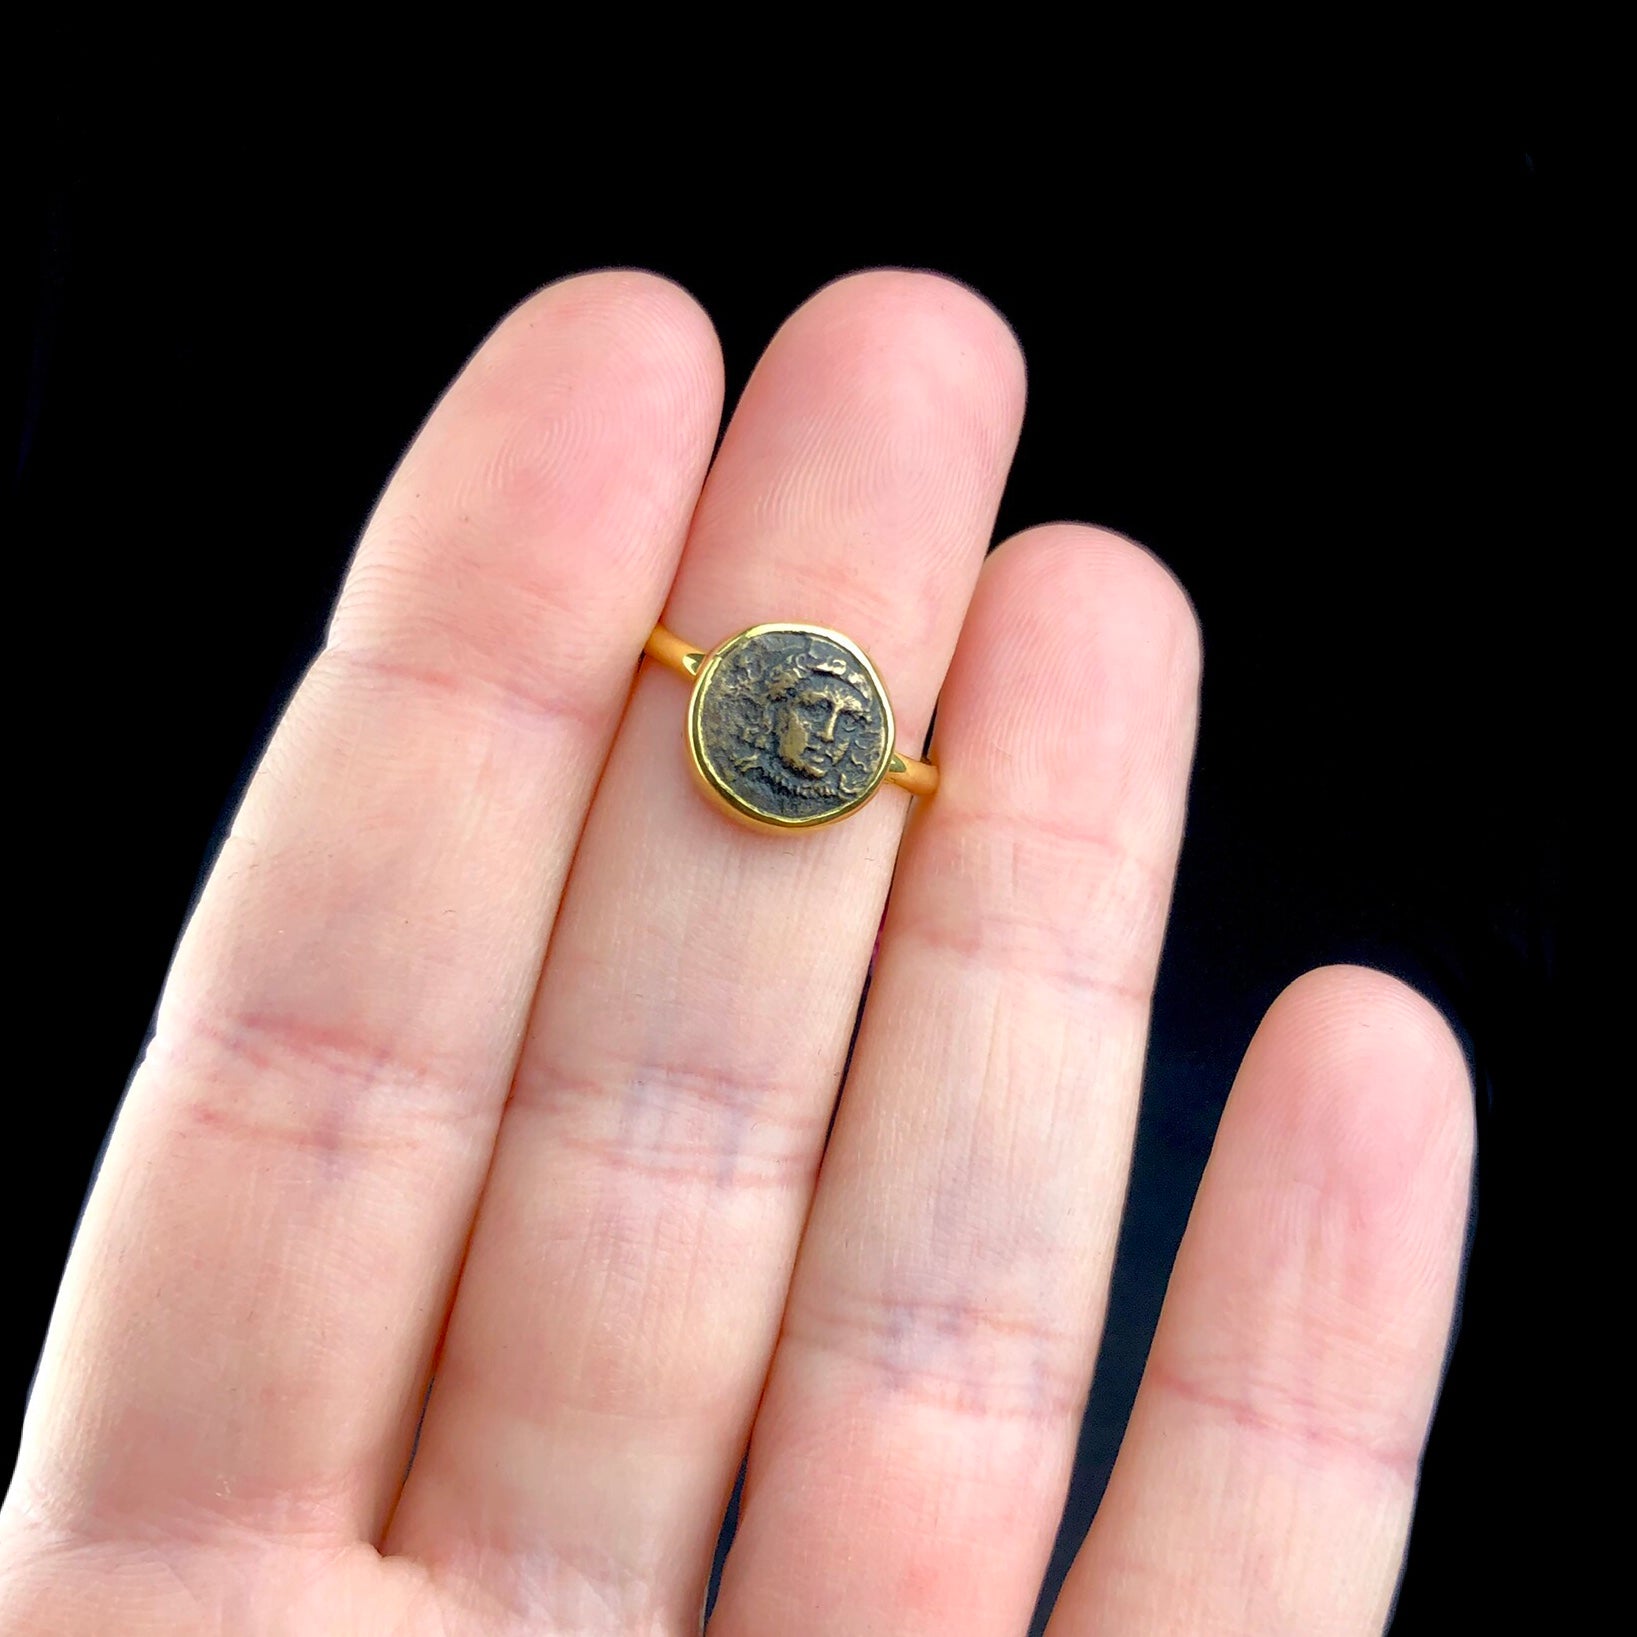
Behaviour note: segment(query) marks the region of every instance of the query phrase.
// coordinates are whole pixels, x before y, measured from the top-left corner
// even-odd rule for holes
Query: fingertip
[[[1466,1058],[1450,1024],[1432,1003],[1407,984],[1381,971],[1352,964],[1311,970],[1290,984],[1272,1005],[1248,1053],[1239,1084],[1299,1174],[1321,1181],[1333,1197],[1347,1199],[1360,1214],[1379,1220],[1426,1220],[1430,1210],[1441,1225],[1464,1206],[1474,1147],[1473,1098]]]
[[[714,445],[722,403],[722,356],[708,319],[692,296],[668,279],[632,268],[569,277],[538,290],[501,319],[448,388],[407,451],[371,515],[330,625],[330,645],[372,651],[390,627],[395,644],[438,654],[438,666],[503,673],[503,686],[528,691],[515,677],[536,668],[542,624],[550,623],[553,642],[588,660],[605,657],[629,670],[630,630],[608,631],[594,617],[603,606],[641,607],[635,622],[646,629],[673,572]],[[647,589],[650,602],[626,605],[632,587]]]
[[[905,270],[878,269],[838,278],[792,312],[764,352],[733,412],[696,513],[687,556],[667,606],[666,620],[679,629],[718,635],[767,618],[769,610],[824,610],[817,622],[842,629],[864,645],[890,686],[895,710],[910,739],[918,738],[988,543],[1022,418],[1022,361],[1010,330],[982,300],[947,278]]]
[[[634,268],[616,268],[568,276],[535,290],[494,325],[448,394],[472,422],[491,418],[511,423],[522,455],[518,474],[526,491],[536,461],[529,429],[582,415],[593,425],[623,423],[631,438],[702,467],[720,422],[724,388],[721,347],[707,313],[687,290],[665,277]]]
[[[1057,620],[1085,630],[1109,609],[1117,610],[1117,624],[1138,629],[1149,652],[1158,654],[1183,689],[1197,688],[1201,668],[1202,634],[1196,607],[1181,581],[1156,553],[1122,533],[1099,526],[1063,521],[1034,526],[998,545],[987,568],[1002,606],[1035,604],[1049,609]]]
[[[968,774],[987,789],[983,799],[1040,815],[1118,813],[1142,856],[1159,856],[1179,824],[1197,710],[1200,644],[1193,609],[1174,576],[1151,553],[1112,531],[1060,522],[1028,530],[998,547],[984,567],[945,694],[938,752],[953,788]]]
[[[1014,439],[1022,418],[1027,387],[1025,358],[1015,330],[997,307],[973,287],[937,271],[881,266],[844,275],[814,294],[799,312],[812,315],[835,315],[850,328],[882,326],[891,332],[895,355],[918,354],[939,361],[946,372],[966,381],[986,420],[1009,430]]]
[[[640,333],[664,335],[720,362],[720,347],[709,315],[689,290],[667,276],[636,267],[611,267],[572,274],[540,286],[503,317],[492,333],[497,336],[517,331],[528,332],[544,321],[555,322],[569,316],[592,325],[628,325]]]
[[[1128,1435],[1089,1539],[1065,1588],[1058,1615],[1099,1631],[1136,1629],[1153,1606],[1191,1630],[1230,1610],[1234,1630],[1380,1630],[1387,1616],[1446,1348],[1459,1266],[1471,1118],[1464,1063],[1449,1025],[1421,995],[1382,972],[1336,965],[1307,973],[1279,995],[1255,1036],[1230,1097],[1175,1265]],[[1243,1573],[1273,1553],[1291,1571],[1272,1583]]]

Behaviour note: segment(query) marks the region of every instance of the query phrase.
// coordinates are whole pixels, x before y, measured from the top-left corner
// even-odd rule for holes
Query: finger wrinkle
[[[374,694],[399,694],[425,700],[469,718],[499,717],[509,726],[557,734],[568,747],[594,741],[607,731],[620,701],[577,667],[543,676],[538,664],[520,653],[508,656],[518,663],[503,671],[499,664],[501,654],[492,654],[481,668],[473,665],[470,651],[461,651],[453,664],[440,665],[413,656],[420,643],[400,639],[401,656],[385,650],[332,646],[325,649],[316,663],[345,672],[352,685]],[[458,648],[470,633],[451,629],[444,632]]]
[[[928,847],[941,840],[962,854],[972,847],[990,846],[1007,850],[1015,860],[1030,862],[1030,886],[1043,880],[1060,879],[1066,868],[1099,860],[1104,871],[1133,869],[1147,876],[1159,898],[1169,898],[1173,869],[1169,856],[1154,859],[1132,845],[1132,841],[1106,825],[1087,824],[1052,810],[974,804],[974,783],[958,760],[942,766],[937,810],[929,813],[923,832]]]
[[[1084,768],[1055,782],[1050,798],[1032,805],[1020,799],[1029,792],[1013,783],[1007,746],[1024,737],[1039,737],[1038,728],[1010,724],[995,733],[977,732],[968,718],[949,731],[941,725],[933,740],[933,755],[940,769],[940,787],[916,841],[940,861],[940,868],[967,869],[994,883],[1009,877],[1022,889],[1057,901],[1065,888],[1087,884],[1087,891],[1117,891],[1128,897],[1145,897],[1164,916],[1175,871],[1175,836],[1183,803],[1175,775],[1138,792],[1117,765],[1100,782]],[[1081,782],[1096,785],[1085,799],[1078,799]],[[983,868],[990,857],[1008,868]]]
[[[63,1474],[53,1479],[20,1468],[6,1502],[6,1524],[23,1524],[45,1549],[71,1555],[161,1552],[167,1562],[197,1550],[258,1552],[327,1544],[349,1538],[353,1524],[352,1492],[357,1474],[350,1469],[308,1473],[302,1483],[270,1483],[248,1470],[237,1470],[230,1476],[197,1471],[188,1487],[87,1482],[77,1474]]]
[[[827,1124],[827,1110],[803,1104],[793,1089],[769,1094],[767,1082],[665,1066],[647,1066],[640,1072],[602,1076],[571,1076],[542,1065],[530,1067],[527,1093],[514,1097],[512,1108],[547,1123],[553,1142],[595,1159],[602,1170],[631,1173],[659,1183],[709,1183],[722,1188],[795,1188],[811,1181]]]
[[[653,1184],[708,1184],[720,1189],[803,1191],[811,1182],[818,1163],[811,1149],[785,1154],[749,1153],[727,1133],[697,1144],[641,1142],[621,1133],[610,1135],[564,1132],[554,1138],[563,1147],[593,1160],[606,1172],[626,1174]]]
[[[843,1365],[856,1381],[862,1375],[875,1395],[928,1406],[964,1419],[1026,1422],[1055,1427],[1063,1416],[1076,1412],[1084,1397],[1085,1375],[1080,1356],[1087,1342],[1083,1329],[1056,1325],[1028,1310],[1007,1310],[974,1294],[935,1296],[914,1290],[865,1295],[832,1288],[823,1299],[812,1297],[793,1305],[780,1341]]]
[[[158,1093],[189,1129],[221,1136],[264,1161],[267,1145],[310,1155],[338,1178],[365,1159],[397,1156],[407,1163],[434,1146],[448,1159],[452,1136],[472,1145],[486,1145],[498,1116],[496,1077],[465,1055],[406,1054],[398,1041],[372,1037],[364,1026],[340,1027],[320,1024],[299,1014],[244,1010],[207,1015],[174,1002],[163,1009],[161,1026],[144,1057],[142,1078],[157,1080]]]
[[[655,1592],[647,1577],[631,1569],[612,1549],[562,1537],[547,1545],[533,1535],[501,1535],[491,1514],[479,1536],[469,1526],[442,1539],[435,1550],[417,1556],[446,1600],[459,1603],[474,1623],[459,1630],[481,1630],[488,1637],[537,1637],[543,1630],[558,1634],[622,1633],[637,1637],[675,1637],[684,1629],[655,1608]]]
[[[1147,1002],[1168,909],[1169,875],[1099,832],[1086,832],[1068,839],[1035,833],[1026,825],[1009,821],[969,823],[964,811],[930,816],[915,836],[917,872],[895,902],[890,928],[891,937],[957,957],[996,973],[1024,973],[1072,992],[1102,992],[1134,1002]]]
[[[1045,923],[1029,917],[991,913],[964,916],[960,924],[934,925],[902,917],[894,922],[891,935],[896,945],[916,948],[999,981],[1021,980],[1058,989],[1071,998],[1101,997],[1136,1007],[1147,1007],[1152,985],[1107,970],[1106,957]]]
[[[513,1097],[514,1106],[534,1107],[543,1114],[567,1111],[574,1103],[592,1111],[622,1104],[671,1110],[687,1109],[708,1119],[724,1115],[766,1118],[793,1125],[809,1118],[801,1109],[808,1097],[806,1085],[791,1083],[772,1067],[748,1068],[737,1060],[686,1062],[666,1058],[612,1059],[595,1074],[575,1073],[543,1051],[532,1055],[518,1075]]]
[[[630,592],[648,582],[657,598],[660,578],[654,569],[619,572],[564,560],[579,553],[594,561],[607,554],[598,540],[541,551],[541,561],[516,572],[478,542],[472,552],[446,551],[435,541],[406,543],[397,530],[388,546],[362,555],[351,571],[343,594],[344,608],[332,621],[327,644],[332,648],[408,655],[426,664],[503,678],[512,673],[535,679],[534,687],[599,693],[613,680],[627,680],[637,660],[647,609],[632,609]],[[669,534],[674,543],[680,527],[673,523]]]
[[[1338,1415],[1336,1403],[1321,1391],[1303,1391],[1295,1382],[1264,1375],[1253,1389],[1236,1391],[1208,1386],[1200,1379],[1157,1356],[1150,1359],[1142,1387],[1178,1400],[1304,1464],[1324,1470],[1338,1458],[1379,1470],[1412,1490],[1418,1479],[1423,1442],[1418,1427],[1391,1439]]]

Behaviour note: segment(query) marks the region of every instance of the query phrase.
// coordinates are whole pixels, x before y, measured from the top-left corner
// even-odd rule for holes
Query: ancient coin
[[[756,626],[728,640],[707,657],[697,676],[689,708],[688,739],[695,765],[709,790],[739,816],[781,827],[813,826],[842,817],[870,799],[883,778],[894,749],[892,713],[881,683],[869,661],[846,637],[821,628],[783,624]]]

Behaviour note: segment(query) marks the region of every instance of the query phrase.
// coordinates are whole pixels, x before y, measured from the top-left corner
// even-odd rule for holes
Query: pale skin
[[[719,351],[704,313],[666,281],[619,271],[553,285],[505,319],[448,391],[386,488],[340,595],[324,650],[288,707],[185,934],[68,1265],[0,1524],[0,1631],[50,1637],[497,1637],[528,1633],[694,1635],[726,1499],[748,1448],[743,1518],[711,1627],[714,1637],[1014,1637],[1027,1627],[1059,1516],[1101,1326],[1192,749],[1201,653],[1190,604],[1163,566],[1126,540],[1077,524],[1039,527],[984,555],[1022,415],[1024,366],[1008,327],[973,293],[927,274],[868,273],[822,290],[774,338],[711,461],[722,401]],[[1384,975],[1336,967],[1299,978],[1262,1022],[1229,1097],[1113,1481],[1052,1618],[1051,1637],[1378,1634],[1389,1616],[1458,1281],[1473,1139],[1464,1059],[1433,1008]],[[727,820],[696,790],[682,747],[686,684],[637,655],[658,618],[705,641],[786,617],[844,630],[876,661],[912,754],[938,699],[939,794],[915,809],[891,787],[847,822],[806,834],[761,833]],[[878,926],[879,958],[834,1131],[825,1139]]]

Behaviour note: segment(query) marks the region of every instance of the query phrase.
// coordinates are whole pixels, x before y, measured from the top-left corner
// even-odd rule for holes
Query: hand
[[[1068,524],[1029,531],[983,559],[1023,407],[1023,366],[1007,328],[967,290],[922,274],[870,273],[816,295],[774,339],[712,464],[721,370],[705,316],[663,281],[619,272],[554,285],[505,320],[433,413],[368,525],[322,652],[288,709],[187,930],[69,1263],[0,1527],[0,1631],[342,1637],[696,1632],[723,1510],[748,1443],[742,1518],[711,1627],[716,1637],[1000,1637],[1026,1628],[1060,1513],[1109,1278],[1192,746],[1200,648],[1189,604],[1162,566],[1122,538]],[[1379,1632],[1390,1608],[1457,1280],[1473,1136],[1464,1060],[1433,1009],[1380,974],[1335,968],[1304,977],[1269,1012],[1230,1096],[1113,1482],[1052,1619],[1051,1634]],[[937,697],[941,790],[911,815],[894,789],[839,826],[792,837],[737,828],[700,797],[684,764],[684,684],[636,656],[658,617],[703,643],[765,619],[807,618],[855,636],[890,683],[902,745],[918,746]],[[833,1132],[830,1120],[879,926],[879,952]]]

